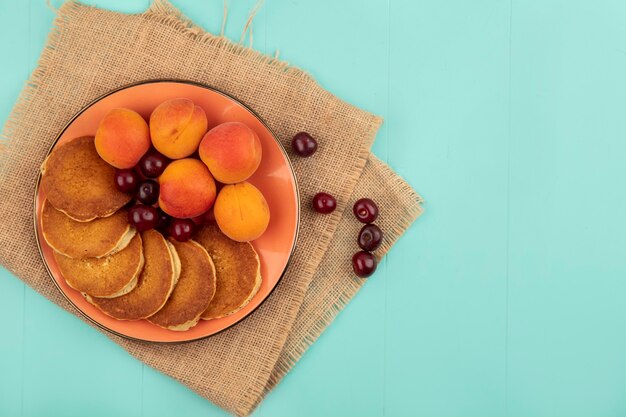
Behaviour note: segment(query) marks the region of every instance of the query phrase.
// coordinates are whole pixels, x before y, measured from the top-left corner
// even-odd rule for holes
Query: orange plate
[[[35,203],[35,225],[37,238],[43,260],[53,280],[64,296],[90,320],[104,329],[124,337],[154,342],[179,342],[195,340],[213,335],[234,325],[253,312],[269,295],[278,283],[285,271],[295,248],[299,217],[299,202],[297,186],[292,168],[284,148],[260,117],[236,99],[209,87],[191,82],[169,80],[144,82],[127,86],[109,93],[93,102],[81,111],[71,120],[58,137],[51,149],[58,144],[79,136],[94,135],[101,119],[111,108],[124,107],[135,110],[147,120],[152,110],[165,100],[180,97],[189,98],[204,109],[208,118],[210,128],[222,122],[233,121],[244,122],[257,132],[262,143],[263,158],[259,168],[249,181],[259,188],[267,199],[271,213],[271,218],[267,231],[253,243],[260,257],[263,281],[259,291],[247,306],[228,317],[206,321],[201,320],[199,324],[188,331],[178,332],[163,329],[144,320],[136,321],[119,321],[106,315],[85,300],[81,294],[68,286],[58,268],[51,249],[41,235],[41,207],[45,196],[37,184]]]

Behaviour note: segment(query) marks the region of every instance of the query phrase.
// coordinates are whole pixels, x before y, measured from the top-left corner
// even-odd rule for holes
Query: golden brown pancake
[[[148,318],[149,321],[161,327],[178,331],[184,331],[196,325],[201,315],[208,306],[215,293],[215,269],[212,261],[206,250],[200,245],[192,240],[185,242],[178,242],[170,238],[170,242],[174,245],[181,262],[181,272],[178,282],[165,306],[154,315]]]
[[[136,320],[146,318],[154,314],[164,306],[176,284],[180,273],[180,261],[173,246],[158,232],[153,230],[149,230],[141,233],[145,261],[143,269],[139,276],[137,286],[127,294],[113,298],[98,298],[87,295],[86,299],[108,315],[114,318],[122,320]]]
[[[43,204],[41,222],[43,236],[49,246],[59,253],[71,258],[98,258],[112,254],[126,247],[136,232],[135,228],[128,224],[127,211],[123,209],[106,218],[99,218],[89,222],[77,222],[55,208],[46,200]]]
[[[62,274],[69,286],[79,291],[95,297],[117,297],[129,292],[136,286],[138,277],[142,269],[144,262],[141,238],[139,234],[135,234],[128,246],[124,249],[112,255],[101,258],[93,258],[73,259],[54,252],[54,256]]]
[[[259,257],[251,244],[246,242],[237,242],[230,239],[222,233],[216,225],[208,224],[198,231],[194,238],[199,243],[207,250],[215,265],[217,281],[215,295],[209,306],[202,315],[201,319],[210,319],[223,317],[232,314],[245,306],[259,290],[261,282],[260,265]]]
[[[132,196],[116,189],[114,182],[115,168],[110,165],[100,158],[96,151],[93,137],[80,137],[71,140],[55,148],[43,164],[42,171],[41,187],[49,202],[56,208],[77,221],[89,221],[99,217],[106,217],[111,215],[131,200]]]

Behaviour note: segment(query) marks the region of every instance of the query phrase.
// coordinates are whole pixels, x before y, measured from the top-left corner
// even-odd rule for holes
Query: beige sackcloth
[[[306,73],[285,63],[201,30],[164,0],[156,0],[144,14],[128,15],[99,9],[74,2],[67,2],[60,8],[47,44],[35,69],[6,124],[0,144],[4,149],[0,156],[0,263],[34,289],[63,308],[80,317],[80,313],[63,298],[44,269],[37,247],[33,227],[33,196],[39,168],[52,142],[68,120],[84,106],[101,95],[126,84],[149,79],[180,79],[204,83],[237,97],[263,118],[286,148],[290,150],[290,139],[296,132],[307,131],[318,139],[319,150],[310,158],[292,157],[301,196],[301,222],[297,248],[287,272],[273,293],[261,307],[239,324],[213,337],[190,343],[164,345],[130,341],[105,332],[110,338],[144,363],[176,379],[219,406],[236,415],[247,416],[291,368],[365,282],[355,277],[351,268],[351,255],[357,250],[356,237],[361,225],[353,217],[351,206],[359,197],[370,197],[378,203],[381,213],[377,222],[385,234],[383,246],[375,252],[381,258],[399,237],[421,213],[420,198],[413,189],[370,153],[370,147],[382,122],[380,118],[345,103],[323,89]],[[320,191],[329,192],[337,198],[338,209],[330,215],[318,215],[310,209],[311,196]]]

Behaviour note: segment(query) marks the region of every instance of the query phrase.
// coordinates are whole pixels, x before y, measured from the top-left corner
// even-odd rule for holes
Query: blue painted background
[[[373,150],[427,198],[426,212],[402,239],[350,305],[256,412],[255,417],[307,416],[544,417],[626,416],[626,193],[621,189],[626,180],[626,2],[605,0],[268,0],[254,22],[254,47],[271,55],[279,48],[281,58],[309,71],[324,87],[352,103],[386,118]],[[0,269],[0,416],[224,416],[224,412],[170,379],[136,361],[102,335],[39,296],[5,271]],[[5,120],[42,49],[54,15],[41,0],[0,0],[0,120]],[[219,32],[222,14],[222,0],[174,0],[174,4],[206,29]],[[237,40],[254,0],[232,0],[226,35]],[[148,6],[148,0],[97,0],[89,3],[119,11],[140,12]]]

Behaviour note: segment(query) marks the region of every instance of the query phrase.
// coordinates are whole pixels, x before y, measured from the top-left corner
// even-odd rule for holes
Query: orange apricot
[[[226,122],[215,127],[205,134],[200,144],[199,151],[200,157],[207,166],[217,181],[227,184],[233,184],[247,180],[256,170],[261,162],[262,154],[261,143],[257,134],[245,124],[240,122]]]
[[[153,145],[159,152],[172,159],[184,158],[194,153],[207,129],[208,123],[206,114],[202,108],[194,104],[192,100],[184,98],[179,98],[166,101],[157,106],[150,116],[150,132]]]
[[[216,187],[215,182],[208,169],[201,161],[191,158],[175,160],[169,164],[159,178],[160,189],[159,202],[161,209],[171,216],[178,218],[190,218],[198,216],[209,210],[214,204],[216,197]]]
[[[142,156],[146,153],[150,146],[150,135],[148,125],[141,115],[132,110],[124,108],[116,108],[109,111],[100,122],[95,138],[95,143],[96,149],[101,158],[111,165],[120,169],[131,168],[135,166]]]
[[[214,217],[221,231],[227,236],[233,240],[241,242],[251,241],[256,239],[262,235],[268,227],[270,219],[270,213],[268,205],[262,193],[253,185],[248,182],[244,182],[236,184],[224,186],[219,193],[215,202],[214,209]]]

